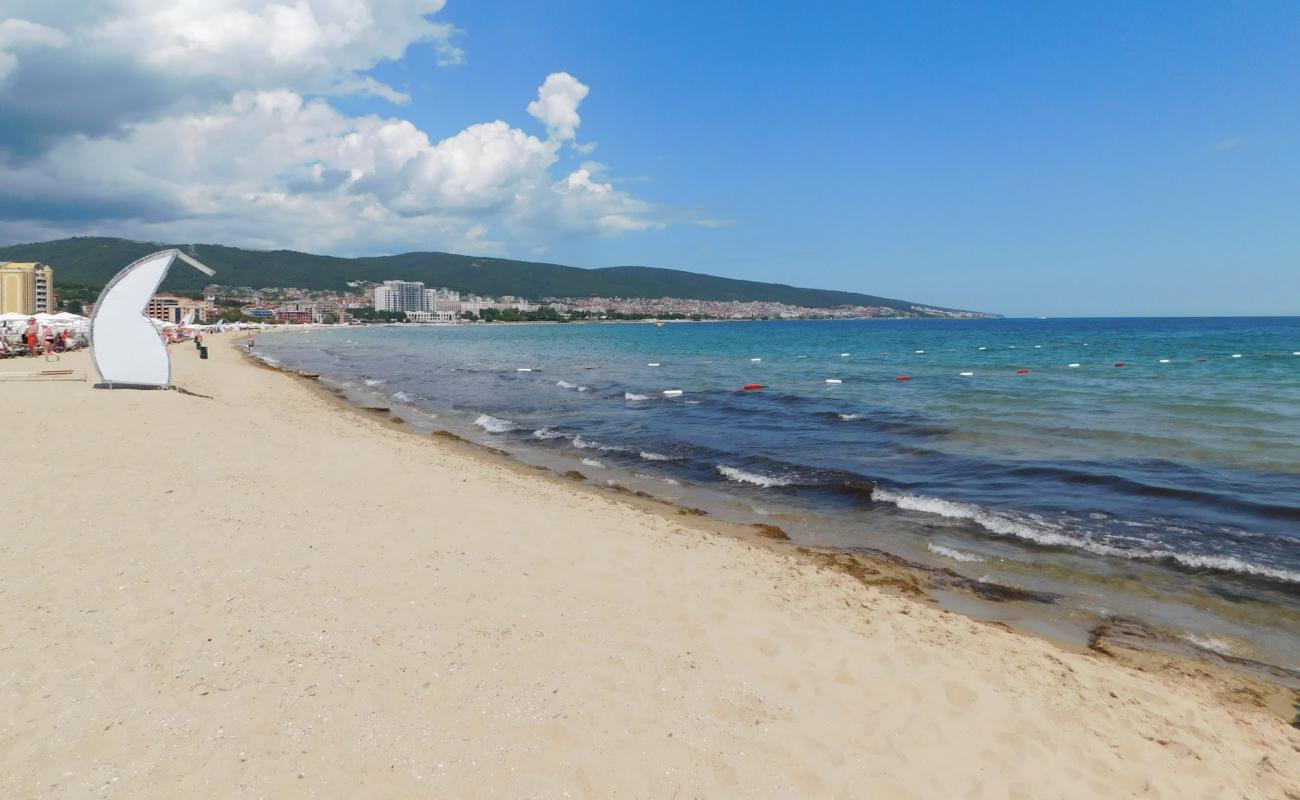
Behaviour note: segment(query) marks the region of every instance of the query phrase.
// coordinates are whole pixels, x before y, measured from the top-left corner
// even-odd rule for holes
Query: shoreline
[[[1241,682],[1229,694],[1266,709],[1288,724],[1300,729],[1300,672],[1269,663],[1214,650],[1132,617],[1099,618],[1080,630],[1066,631],[1044,613],[1032,622],[996,614],[998,607],[1009,603],[1054,604],[1056,597],[999,583],[972,579],[949,568],[914,562],[893,553],[869,547],[843,548],[796,543],[778,525],[737,522],[615,482],[599,483],[577,469],[564,472],[542,465],[531,464],[514,454],[441,428],[426,434],[386,407],[364,406],[348,398],[341,389],[321,383],[318,375],[267,362],[234,342],[241,355],[254,365],[301,381],[351,415],[382,417],[401,433],[423,440],[432,436],[439,445],[530,479],[540,478],[570,490],[610,499],[670,522],[679,522],[704,535],[721,535],[823,568],[841,572],[866,585],[1021,635],[1033,637],[1070,652],[1099,654],[1127,667],[1203,674],[1225,683]]]
[[[1173,659],[1136,667],[973,620],[889,587],[911,575],[781,542],[772,530],[722,531],[725,523],[527,467],[439,436],[417,436],[384,414],[356,411],[309,378],[286,380],[283,371],[215,346],[206,362],[185,347],[172,354],[176,383],[194,394],[92,390],[90,383],[9,383],[15,450],[37,459],[28,481],[0,484],[4,507],[25,511],[6,534],[0,614],[0,701],[13,711],[0,725],[0,793],[16,796],[278,796],[399,795],[854,796],[866,790],[886,796],[1293,796],[1300,767],[1300,733],[1268,709],[1262,686],[1207,665]],[[61,366],[89,371],[89,359],[75,354]],[[1106,634],[1100,647],[1118,652],[1122,638]]]

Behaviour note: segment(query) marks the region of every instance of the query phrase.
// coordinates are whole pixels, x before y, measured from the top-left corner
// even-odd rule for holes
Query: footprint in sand
[[[760,637],[753,640],[753,646],[763,654],[770,657],[777,655],[780,651],[780,646],[775,642],[766,638]]]
[[[953,682],[945,682],[944,691],[949,702],[956,711],[963,712],[969,711],[977,699],[976,693],[965,685]]]

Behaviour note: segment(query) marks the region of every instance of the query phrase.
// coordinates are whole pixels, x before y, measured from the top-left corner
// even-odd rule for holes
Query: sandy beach
[[[499,464],[376,415],[351,411],[306,381],[257,366],[215,335],[207,361],[186,345],[174,348],[174,381],[187,391],[96,391],[88,353],[67,354],[58,365],[28,359],[0,362],[0,372],[73,369],[87,382],[0,382],[7,423],[0,444],[8,469],[0,494],[0,796],[18,798],[117,797],[459,797],[1300,798],[1300,731],[1220,673],[1172,665],[1143,670],[967,618],[830,569],[807,555],[712,531],[688,516],[653,513],[558,477]]]

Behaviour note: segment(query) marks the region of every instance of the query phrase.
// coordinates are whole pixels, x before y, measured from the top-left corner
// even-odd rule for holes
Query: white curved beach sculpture
[[[146,315],[148,304],[177,257],[209,276],[215,272],[176,248],[150,254],[132,263],[116,275],[100,294],[91,319],[91,356],[107,388],[164,388],[170,386],[170,362],[165,342],[159,330]]]

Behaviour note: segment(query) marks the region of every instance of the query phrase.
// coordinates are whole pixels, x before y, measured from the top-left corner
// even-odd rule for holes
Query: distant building
[[[192,311],[194,315],[193,321],[197,323],[204,323],[208,321],[209,311],[211,307],[208,303],[168,293],[158,293],[149,302],[146,311],[148,317],[174,323],[181,323]]]
[[[451,311],[438,311],[428,310],[420,311],[406,312],[407,321],[420,323],[441,322],[455,322],[458,317],[457,312]]]
[[[428,310],[425,284],[421,282],[416,282],[389,280],[374,289],[374,307],[378,311],[406,312]]]
[[[41,313],[54,313],[55,309],[53,269],[47,265],[37,262],[0,262],[0,313],[36,314]]]
[[[277,322],[284,324],[308,324],[315,321],[315,303],[300,301],[292,301],[281,304],[274,312],[274,316]]]

